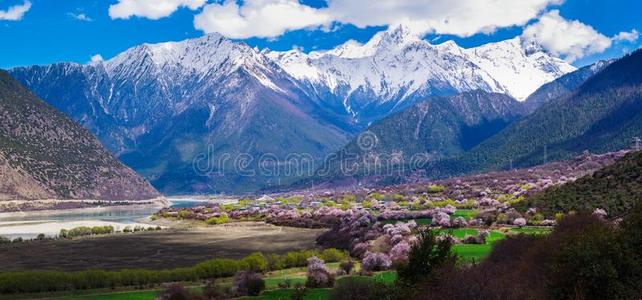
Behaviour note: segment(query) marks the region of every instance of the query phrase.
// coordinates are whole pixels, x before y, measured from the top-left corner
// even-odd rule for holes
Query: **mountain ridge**
[[[158,197],[161,195],[132,170],[126,167],[116,159],[103,147],[93,135],[35,96],[12,78],[4,71],[0,70],[0,174],[0,199],[8,200],[75,199],[100,200],[145,200]]]
[[[232,163],[227,163],[222,177],[215,167],[204,173],[195,169],[192,163],[202,155],[216,162],[228,153],[234,157],[246,154],[254,158],[274,154],[280,162],[290,153],[306,153],[318,160],[342,148],[353,136],[373,122],[431,96],[447,96],[480,89],[487,91],[505,90],[496,80],[460,53],[464,49],[438,50],[453,45],[433,46],[399,27],[380,33],[370,41],[380,48],[383,61],[395,61],[406,56],[391,68],[399,70],[408,69],[423,74],[423,79],[399,89],[388,89],[388,101],[384,101],[371,87],[398,84],[393,81],[369,81],[367,85],[353,88],[338,81],[336,86],[316,85],[298,78],[275,58],[276,52],[258,50],[215,34],[182,41],[139,45],[126,50],[110,60],[83,65],[66,63],[43,66],[20,67],[10,70],[11,74],[41,97],[89,129],[124,162],[151,180],[156,187],[167,193],[231,191],[235,186],[254,190],[272,179],[267,176],[260,179],[241,176]],[[343,65],[348,73],[354,70],[338,56],[313,54],[290,59],[307,60],[314,56],[337,64],[329,74],[340,76],[338,66]],[[354,47],[345,46],[342,52],[355,54]],[[560,63],[561,68],[570,71],[571,65]],[[549,75],[554,78],[564,72],[553,71]],[[389,48],[395,48],[397,52],[386,54]],[[283,59],[293,52],[277,55]],[[364,58],[358,64],[364,64],[371,58]],[[429,68],[433,61],[438,68]],[[258,165],[252,165],[253,170],[260,169]],[[446,74],[457,74],[453,79]],[[456,67],[449,67],[455,61]]]

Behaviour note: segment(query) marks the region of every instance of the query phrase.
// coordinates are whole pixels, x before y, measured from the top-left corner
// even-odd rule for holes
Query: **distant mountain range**
[[[120,163],[90,132],[35,96],[5,72],[0,69],[0,200],[67,199],[118,200],[142,200],[161,196],[152,186],[132,170]]]
[[[264,171],[256,158],[270,157],[280,169],[291,153],[307,154],[315,160],[321,160],[328,154],[340,149],[367,126],[430,97],[447,97],[463,92],[478,91],[507,94],[521,101],[542,85],[575,70],[571,65],[546,53],[541,47],[517,38],[466,50],[451,42],[434,46],[414,35],[402,25],[377,34],[365,45],[349,42],[332,50],[312,53],[259,51],[244,44],[228,40],[217,34],[179,42],[140,45],[127,50],[109,61],[84,65],[70,63],[14,68],[9,73],[39,96],[90,130],[123,161],[150,180],[154,186],[166,193],[221,192],[239,192],[258,189],[276,183],[278,179],[289,175]]]
[[[409,29],[401,25],[376,34],[371,40],[364,44],[350,41],[332,50],[305,54],[296,50],[285,52],[264,52],[301,83],[311,96],[321,99],[327,106],[348,114],[361,125],[367,125],[394,112],[400,111],[430,96],[448,96],[462,92],[478,90],[509,95],[522,101],[542,85],[577,69],[562,60],[551,56],[538,45],[524,40],[519,37],[470,49],[461,48],[451,40],[439,45],[433,45],[417,36]]]

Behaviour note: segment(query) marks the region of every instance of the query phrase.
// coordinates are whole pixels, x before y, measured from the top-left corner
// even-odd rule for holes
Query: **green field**
[[[488,256],[492,251],[493,244],[486,243],[488,244],[477,245],[479,244],[457,244],[452,247],[453,252],[457,254],[463,261],[472,262],[478,262],[482,260]]]
[[[486,240],[486,244],[481,245],[477,244],[459,244],[453,245],[452,251],[459,256],[464,261],[473,262],[478,262],[484,259],[491,253],[493,244],[498,241],[502,240],[506,238],[505,234],[496,230],[492,230]],[[462,228],[458,229],[436,229],[435,231],[439,234],[449,234],[459,239],[463,238],[467,235],[473,236],[478,234],[478,229],[472,228]]]
[[[515,228],[511,228],[510,231],[511,233],[520,234],[520,233],[527,234],[548,234],[552,232],[553,228],[551,227],[540,227],[528,226],[530,227]]]
[[[473,219],[471,218],[477,214],[477,212],[476,210],[468,209],[459,209],[451,216],[451,220],[452,219],[459,217],[463,217],[467,220]]]
[[[96,300],[152,300],[156,298],[160,292],[158,289],[153,291],[145,291],[123,292],[111,294],[97,295],[73,296],[63,298],[61,299],[70,300],[85,300],[89,299]]]

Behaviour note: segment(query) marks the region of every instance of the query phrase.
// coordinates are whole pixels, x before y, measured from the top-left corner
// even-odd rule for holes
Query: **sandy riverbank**
[[[146,200],[106,200],[84,199],[51,199],[29,200],[0,200],[0,213],[23,212],[27,212],[31,213],[63,210],[72,211],[75,209],[88,209],[93,208],[100,209],[104,207],[116,207],[123,206],[128,207],[140,205],[154,205],[160,208],[169,206],[170,202],[165,196]]]

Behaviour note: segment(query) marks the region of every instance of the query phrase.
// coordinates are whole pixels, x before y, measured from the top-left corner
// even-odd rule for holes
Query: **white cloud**
[[[69,16],[77,20],[82,21],[90,22],[94,20],[86,15],[87,14],[81,13],[77,14],[73,13],[69,12],[71,13],[68,13]]]
[[[30,1],[25,1],[23,4],[10,7],[6,10],[0,10],[0,20],[16,21],[21,20],[26,12],[29,11],[32,5]]]
[[[612,46],[612,39],[598,32],[592,27],[576,20],[569,21],[561,17],[558,10],[553,10],[541,16],[537,23],[527,26],[524,30],[523,37],[537,42],[553,54],[562,57],[571,62],[591,54],[601,53]]]
[[[112,19],[127,19],[134,16],[142,17],[155,20],[169,16],[181,7],[186,7],[193,10],[200,8],[208,1],[206,0],[120,0],[115,4],[109,6],[109,14]]]
[[[104,60],[102,56],[103,55],[97,54],[95,55],[93,55],[90,59],[90,63],[99,63],[104,61]]]
[[[231,38],[272,37],[280,35],[289,30],[320,26],[330,28],[333,23],[353,24],[358,27],[394,25],[403,23],[420,33],[454,34],[460,36],[469,36],[481,32],[490,33],[499,28],[523,25],[534,18],[551,5],[561,4],[564,0],[461,0],[457,1],[447,0],[377,0],[375,4],[370,0],[327,0],[328,8],[315,8],[301,4],[298,0],[245,0],[241,5],[234,0],[226,0],[225,2],[208,4],[195,19],[195,27],[206,32],[218,32]]]
[[[332,20],[326,9],[317,9],[301,4],[296,0],[245,0],[241,6],[234,0],[226,0],[223,4],[214,3],[206,5],[201,13],[196,16],[194,20],[195,27],[207,33],[212,32],[218,32],[228,37],[235,38],[264,37],[274,37],[282,35],[285,31],[300,29],[312,26],[328,25]]]
[[[619,42],[623,42],[623,41],[632,43],[637,41],[639,37],[639,32],[635,29],[631,30],[633,31],[627,32],[621,32],[614,37],[613,36],[613,41]]]
[[[500,28],[523,25],[537,16],[550,5],[562,4],[563,0],[462,0],[458,1],[446,0],[378,0],[375,5],[371,0],[328,0],[329,9],[338,22],[350,23],[360,27],[397,24],[404,23],[420,33],[451,34],[464,37],[479,33],[491,33]]]

